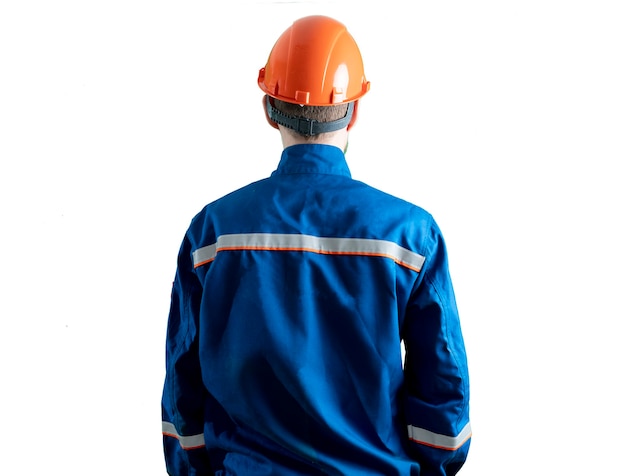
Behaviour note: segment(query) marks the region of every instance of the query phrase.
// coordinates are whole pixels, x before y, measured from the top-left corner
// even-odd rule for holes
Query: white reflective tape
[[[472,432],[469,422],[457,436],[450,436],[439,434],[420,428],[410,425],[408,427],[408,435],[411,440],[418,443],[437,448],[448,450],[455,450],[462,446],[471,436]]]
[[[235,234],[219,236],[216,243],[198,249],[193,252],[194,268],[213,260],[219,251],[236,250],[296,251],[326,254],[353,255],[383,257],[391,259],[400,265],[419,272],[425,260],[423,256],[400,246],[395,243],[385,240],[350,238],[338,238],[318,237],[310,235],[290,234],[254,233],[250,234]]]
[[[194,267],[198,267],[211,261],[215,258],[217,251],[217,244],[211,244],[213,245],[206,246],[196,250],[193,253],[193,259]]]
[[[200,434],[187,436],[183,436],[178,433],[175,427],[172,423],[163,421],[162,424],[162,431],[163,435],[170,436],[176,438],[179,442],[182,448],[186,450],[202,447],[205,445],[204,435]]]

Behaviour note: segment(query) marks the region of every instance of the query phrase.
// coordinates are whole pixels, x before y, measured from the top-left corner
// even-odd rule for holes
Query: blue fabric
[[[193,219],[181,245],[172,296],[167,335],[166,376],[162,402],[164,422],[172,423],[180,436],[203,434],[205,447],[184,449],[174,436],[164,435],[164,451],[170,475],[291,475],[314,474],[369,475],[454,475],[465,461],[470,439],[457,449],[444,449],[409,440],[408,425],[453,438],[469,423],[469,389],[466,358],[443,237],[432,216],[423,209],[352,179],[342,151],[334,146],[307,144],[285,148],[277,170],[268,178],[249,185],[208,205]],[[426,258],[419,272],[383,256],[312,253],[302,250],[231,250],[218,252],[214,260],[194,268],[192,253],[215,243],[220,236],[252,233],[295,234],[335,238],[359,238],[389,241]],[[401,356],[401,339],[408,348],[404,368]]]

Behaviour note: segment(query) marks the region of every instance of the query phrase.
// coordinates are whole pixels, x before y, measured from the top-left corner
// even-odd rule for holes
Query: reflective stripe
[[[458,435],[453,437],[435,433],[427,430],[409,425],[408,428],[408,435],[411,440],[417,443],[433,447],[452,451],[457,449],[463,445],[472,435],[470,424],[468,423]]]
[[[183,449],[188,450],[203,447],[205,446],[204,434],[200,434],[188,436],[183,436],[179,435],[175,427],[172,423],[163,421],[162,424],[162,434],[168,436],[178,439],[180,444]]]
[[[254,233],[250,234],[232,234],[219,236],[216,243],[198,249],[193,252],[194,268],[213,261],[219,251],[234,250],[298,251],[327,254],[370,256],[390,258],[400,265],[419,272],[426,258],[418,254],[389,241],[372,239],[346,238],[327,238],[308,235],[290,234]]]

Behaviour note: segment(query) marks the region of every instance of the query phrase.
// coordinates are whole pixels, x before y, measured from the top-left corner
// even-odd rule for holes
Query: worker
[[[326,16],[308,16],[295,21],[277,40],[258,76],[267,121],[279,131],[283,147],[278,167],[270,176],[235,191],[205,206],[191,221],[181,244],[171,299],[166,342],[166,372],[162,403],[162,428],[167,472],[174,476],[209,475],[403,475],[428,476],[456,474],[466,460],[470,442],[468,367],[443,236],[432,216],[422,208],[353,179],[345,158],[348,136],[357,118],[359,102],[370,89],[357,43],[342,23]]]

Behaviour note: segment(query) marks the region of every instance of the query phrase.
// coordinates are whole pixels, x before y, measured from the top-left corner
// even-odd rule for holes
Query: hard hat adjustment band
[[[270,120],[278,124],[293,130],[304,136],[311,136],[323,133],[336,131],[348,126],[352,117],[354,109],[354,102],[349,102],[346,114],[343,118],[328,122],[322,122],[306,118],[287,115],[275,108],[272,104],[269,95],[266,95],[267,114]]]

